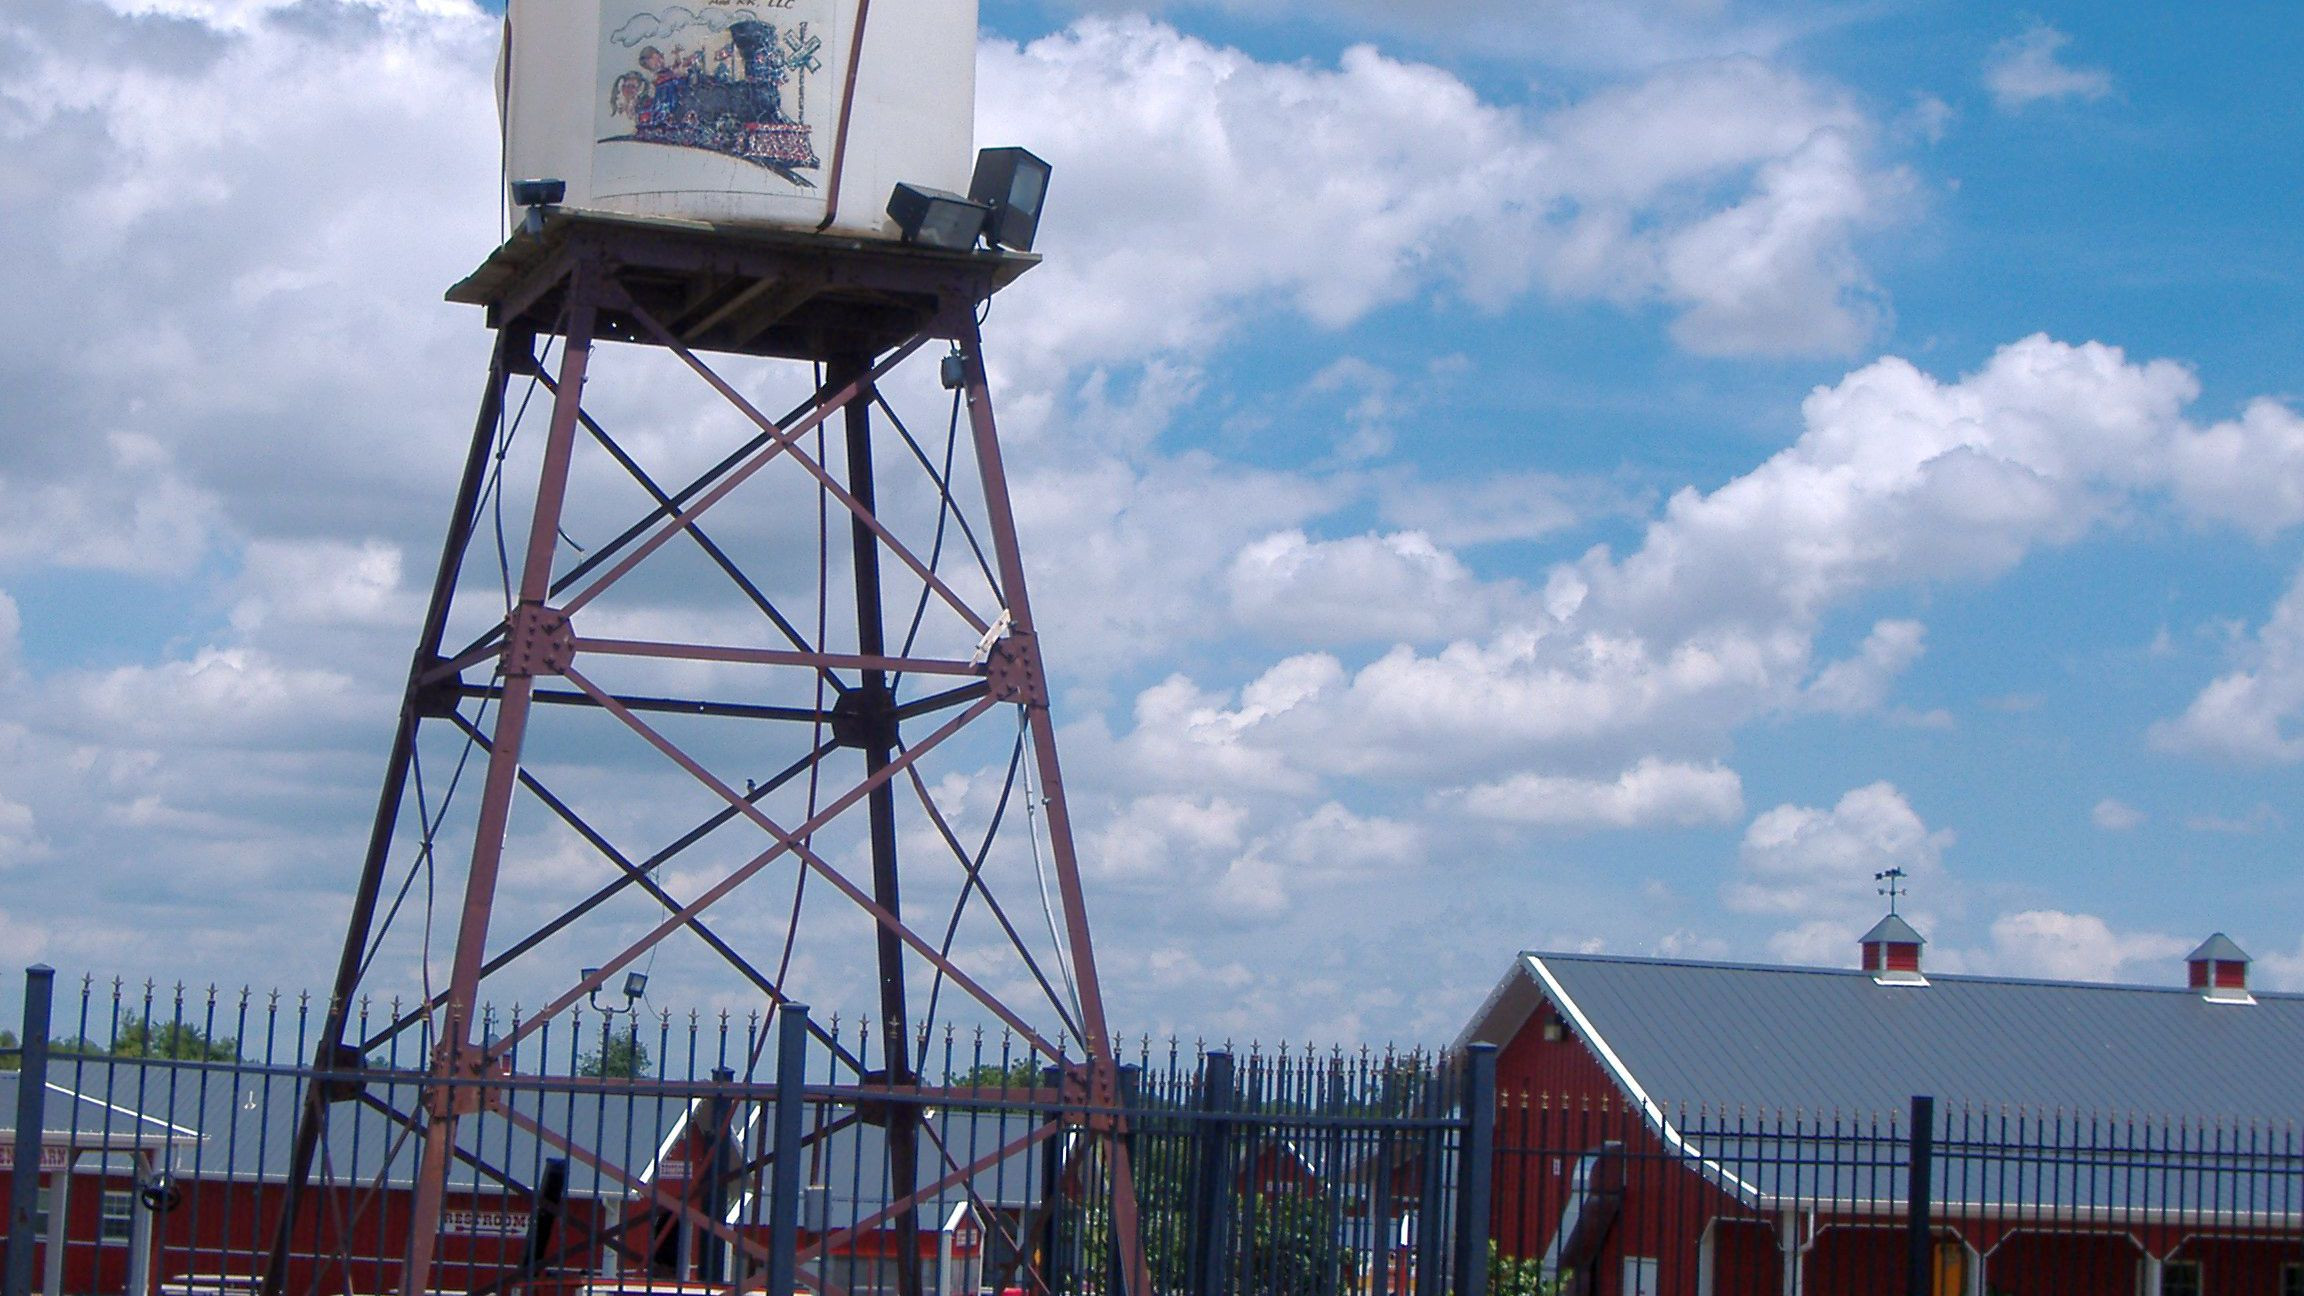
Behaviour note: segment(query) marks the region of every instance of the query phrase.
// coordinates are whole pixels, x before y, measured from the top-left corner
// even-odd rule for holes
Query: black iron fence
[[[908,1040],[909,1084],[889,1084],[885,1047],[864,1021],[813,1018],[796,1005],[772,1014],[577,1013],[527,1031],[516,1010],[482,1017],[482,1035],[519,1040],[501,1073],[443,1083],[426,1074],[433,1041],[402,1004],[358,1005],[346,1038],[385,1042],[313,1069],[325,1005],[306,998],[85,982],[52,1006],[39,968],[28,982],[22,1040],[0,1038],[0,1111],[16,1114],[0,1152],[12,1210],[6,1294],[261,1296],[268,1274],[287,1296],[399,1292],[415,1241],[429,1253],[426,1290],[465,1293],[810,1292],[904,1296],[1119,1294],[1141,1277],[1152,1293],[1479,1295],[1488,1275],[1486,1140],[1493,1128],[1493,1052],[1453,1062],[1421,1053],[1135,1041],[1123,1054],[1117,1096],[1092,1100],[1070,1058],[1047,1059],[1009,1036],[952,1030]],[[427,1112],[460,1112],[436,1226],[424,1230],[418,1188]],[[324,1115],[310,1173],[291,1200],[297,1126],[315,1108]]]
[[[1767,1112],[1655,1106],[1508,1090],[1500,1097],[1494,1239],[1498,1296],[1884,1296],[2304,1296],[2304,1140],[2293,1125],[1955,1105],[1917,1096],[1905,1110],[1864,1113]]]

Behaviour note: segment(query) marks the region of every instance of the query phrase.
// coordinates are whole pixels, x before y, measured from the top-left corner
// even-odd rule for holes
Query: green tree
[[[599,1050],[585,1054],[579,1059],[577,1071],[580,1076],[607,1078],[635,1078],[649,1075],[653,1060],[646,1045],[639,1040],[636,1033],[606,1035]]]
[[[1489,1244],[1489,1275],[1488,1290],[1496,1296],[1556,1296],[1565,1290],[1572,1275],[1564,1274],[1549,1281],[1544,1280],[1541,1262],[1535,1259],[1517,1258],[1502,1253],[1492,1239]]]
[[[1242,1140],[1236,1131],[1226,1170],[1231,1198],[1227,1266],[1240,1296],[1271,1296],[1275,1293],[1358,1290],[1362,1277],[1359,1257],[1336,1231],[1344,1203],[1336,1200],[1339,1185],[1317,1182],[1259,1190],[1247,1169],[1258,1161],[1257,1140]],[[1192,1181],[1198,1173],[1204,1123],[1148,1117],[1139,1118],[1132,1161],[1138,1200],[1140,1237],[1155,1291],[1191,1291],[1195,1277],[1190,1271]],[[1097,1285],[1112,1244],[1108,1202],[1094,1201],[1087,1209],[1079,1254],[1086,1261],[1089,1284]]]
[[[20,1072],[22,1063],[22,1043],[13,1031],[0,1029],[0,1056],[0,1073]],[[78,1037],[62,1037],[49,1040],[48,1051],[51,1055],[75,1054],[101,1056],[110,1051]]]
[[[954,1077],[950,1083],[952,1087],[972,1087],[987,1090],[1030,1090],[1041,1084],[1041,1067],[1035,1058],[1027,1057],[1004,1066],[996,1062],[980,1062]]]
[[[155,1023],[135,1013],[125,1013],[121,1018],[108,1052],[117,1057],[145,1057],[204,1062],[232,1062],[241,1060],[236,1041],[228,1037],[212,1038],[198,1027],[179,1020]],[[63,1041],[51,1046],[58,1051],[81,1051],[70,1048],[72,1041]]]

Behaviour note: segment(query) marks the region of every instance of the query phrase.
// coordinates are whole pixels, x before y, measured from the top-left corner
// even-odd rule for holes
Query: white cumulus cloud
[[[2240,649],[2241,660],[2234,669],[2207,684],[2180,715],[2153,726],[2152,741],[2163,749],[2206,755],[2247,764],[2290,764],[2304,758],[2304,571],[2300,571],[2294,583],[2275,605],[2268,619]]]
[[[1356,46],[1331,67],[1265,63],[1142,17],[1093,17],[1023,47],[988,41],[982,55],[980,136],[1031,139],[1064,179],[1051,197],[1050,262],[1017,289],[1043,316],[1019,327],[1032,344],[1080,364],[1127,357],[1149,347],[1195,354],[1249,313],[1282,303],[1330,326],[1443,285],[1477,302],[1499,305],[1539,285],[1563,298],[1664,305],[1681,317],[1675,336],[1698,351],[1728,353],[1839,353],[1865,341],[1881,312],[1854,243],[1860,232],[1898,217],[1908,179],[1874,157],[1873,125],[1849,95],[1756,57],[1723,57],[1676,64],[1548,113],[1489,103],[1453,74]]]
[[[1771,954],[1796,961],[1837,963],[1853,959],[1856,939],[1886,907],[1875,875],[1892,868],[1901,869],[1914,892],[1930,901],[1941,899],[1942,856],[1956,838],[1949,829],[1930,830],[1894,785],[1881,782],[1850,790],[1831,809],[1780,805],[1754,818],[1739,848],[1736,874],[1722,889],[1722,901],[1735,912],[1792,917],[1796,923],[1769,939]],[[1925,917],[1914,920],[1925,930]]]
[[[1490,618],[1487,605],[1501,592],[1481,585],[1459,559],[1419,532],[1396,532],[1316,542],[1294,529],[1272,534],[1241,549],[1226,577],[1234,619],[1255,631],[1303,641],[1337,643],[1372,640],[1385,643],[1439,640],[1484,630]]]
[[[2118,799],[2107,797],[2098,801],[2090,811],[2090,821],[2099,829],[2114,832],[2126,832],[2142,825],[2146,819],[2145,813]]]
[[[2036,20],[2018,35],[1995,45],[1984,71],[1984,81],[2000,110],[2013,112],[2037,101],[2068,98],[2089,101],[2104,98],[2113,91],[2112,75],[2102,68],[2076,66],[2062,62],[2061,53],[2070,42],[2069,35]]]
[[[1700,765],[1644,757],[1613,779],[1593,779],[1526,773],[1472,787],[1445,799],[1475,815],[1495,821],[1550,827],[1624,829],[1663,826],[1685,826],[1729,822],[1743,814],[1742,783],[1736,772],[1718,764]]]
[[[2118,932],[2099,916],[2044,909],[2004,914],[1991,924],[1991,950],[1978,958],[1991,971],[2064,980],[2119,981],[2137,977],[2139,966],[2179,959],[2190,947],[2186,941],[2157,932]]]

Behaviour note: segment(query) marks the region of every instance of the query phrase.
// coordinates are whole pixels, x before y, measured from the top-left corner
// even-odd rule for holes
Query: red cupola
[[[2204,998],[2212,1002],[2233,1003],[2254,1003],[2247,986],[2247,967],[2251,960],[2230,938],[2218,931],[2187,956],[2190,988],[2201,992]]]
[[[1927,985],[1921,970],[1921,949],[1925,939],[1901,917],[1891,911],[1860,938],[1863,967],[1880,984]]]

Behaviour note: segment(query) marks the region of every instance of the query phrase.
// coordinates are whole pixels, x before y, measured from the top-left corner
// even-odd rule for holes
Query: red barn
[[[2219,933],[2193,953],[2189,987],[2118,986],[1923,973],[1920,934],[1894,915],[1861,937],[1858,967],[1821,969],[1531,952],[1521,955],[1457,1040],[1500,1046],[1493,1233],[1522,1290],[1606,1296],[1870,1296],[1907,1290],[1913,1096],[1929,1095],[1936,1115],[1923,1136],[1932,1240],[1917,1257],[1940,1296],[2304,1296],[2304,1142],[2292,1124],[2304,1111],[2304,997],[2250,991],[2245,953]]]

